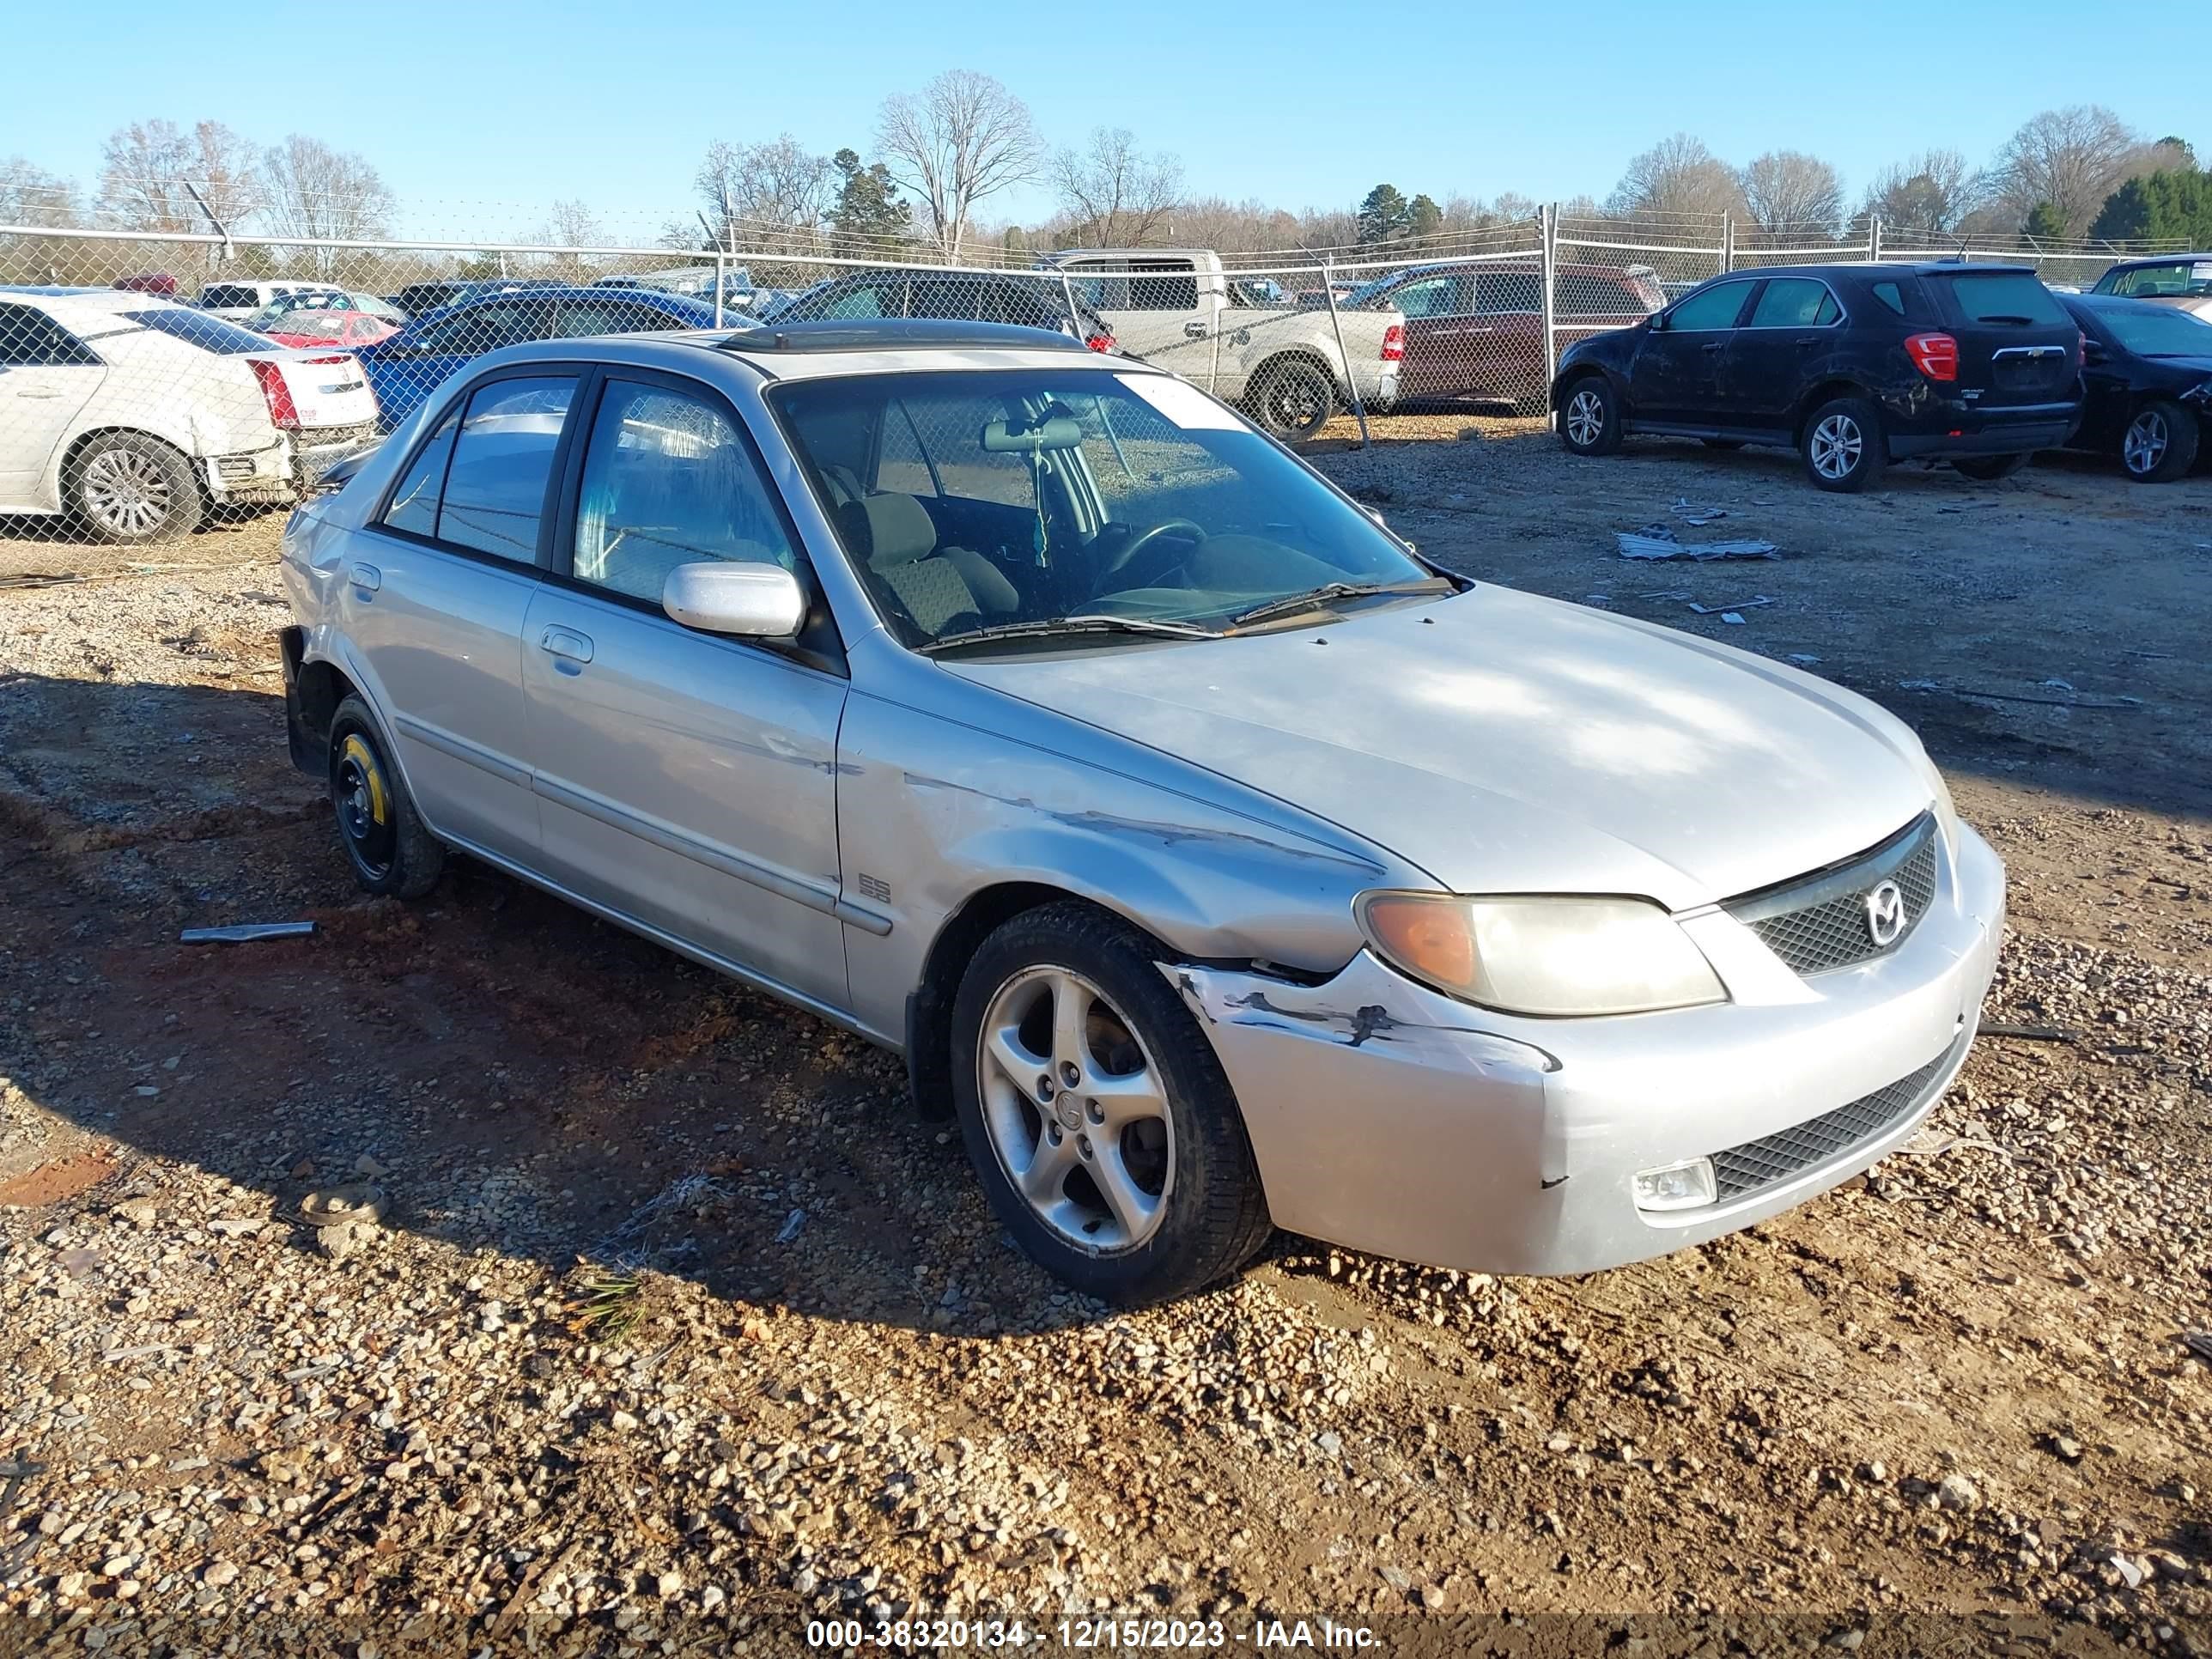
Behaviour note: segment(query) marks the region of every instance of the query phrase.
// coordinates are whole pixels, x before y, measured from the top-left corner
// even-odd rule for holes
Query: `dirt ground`
[[[1385,421],[1365,451],[1325,436],[1321,464],[1451,568],[1796,659],[1911,720],[2011,871],[2011,929],[1989,1018],[2047,1035],[1986,1037],[1911,1153],[1770,1224],[1668,1259],[1577,1281],[1498,1280],[1359,1257],[1287,1237],[1239,1283],[1170,1307],[1121,1314],[1064,1294],[1012,1252],[985,1212],[954,1137],[913,1116],[893,1060],[480,868],[462,865],[419,907],[364,901],[350,884],[318,787],[286,763],[275,647],[276,518],[220,527],[148,561],[0,542],[0,567],[92,577],[0,594],[0,1651],[64,1632],[70,1647],[118,1653],[175,1642],[342,1651],[798,1651],[812,1619],[985,1619],[1077,1648],[1103,1613],[1220,1626],[1225,1645],[1258,1645],[1269,1619],[1360,1626],[1389,1653],[2212,1650],[2211,1338],[2212,1146],[2212,477],[2143,489],[2088,464],[2043,465],[1995,486],[1899,468],[1875,495],[1818,495],[1787,459],[1656,443],[1578,463],[1526,422]],[[1657,523],[1683,539],[1765,538],[1778,562],[1629,562],[1613,534]],[[382,1224],[326,1242],[297,1218],[308,1191],[365,1179],[387,1194]],[[179,945],[181,926],[302,918],[314,937],[226,948]]]

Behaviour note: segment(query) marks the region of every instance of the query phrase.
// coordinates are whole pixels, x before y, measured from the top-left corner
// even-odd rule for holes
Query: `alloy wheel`
[[[135,449],[112,448],[97,454],[84,469],[81,489],[84,509],[100,528],[118,537],[143,537],[151,533],[167,520],[173,507],[172,486],[164,469],[152,458]]]
[[[1857,422],[1846,414],[1831,414],[1819,422],[1809,441],[1809,458],[1817,473],[1831,481],[1846,478],[1859,465],[1865,441]]]
[[[1595,442],[1604,429],[1605,412],[1602,399],[1592,390],[1585,388],[1576,392],[1569,403],[1566,416],[1566,428],[1571,441],[1579,447],[1587,447]]]
[[[2157,410],[2147,410],[2137,416],[2126,431],[2123,444],[2123,461],[2130,474],[2143,476],[2154,471],[2163,460],[2170,443],[2170,432],[2165,416]]]
[[[1000,1165],[1038,1220],[1067,1244],[1091,1255],[1120,1254],[1141,1245],[1161,1226],[1176,1168],[1173,1123],[1163,1075],[1127,1018],[1091,981],[1066,968],[1039,965],[1014,975],[994,994],[981,1027],[976,1078],[984,1126]]]

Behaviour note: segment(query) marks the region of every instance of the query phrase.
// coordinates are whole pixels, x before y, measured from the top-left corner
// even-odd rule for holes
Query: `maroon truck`
[[[1425,402],[1504,402],[1529,413],[1547,409],[1549,382],[1544,343],[1540,265],[1534,260],[1441,262],[1408,267],[1364,284],[1341,302],[1349,308],[1396,309],[1405,315],[1406,340],[1399,383],[1399,406]],[[1652,273],[1597,264],[1571,263],[1558,265],[1558,348],[1598,332],[1632,325],[1663,307],[1667,298]]]

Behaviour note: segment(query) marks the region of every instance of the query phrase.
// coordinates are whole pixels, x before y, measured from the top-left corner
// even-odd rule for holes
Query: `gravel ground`
[[[286,764],[275,664],[276,519],[223,527],[137,571],[40,545],[26,568],[95,570],[91,583],[0,592],[0,1646],[318,1651],[793,1651],[819,1616],[1019,1619],[1032,1634],[1095,1613],[1217,1621],[1235,1646],[1278,1617],[1363,1625],[1385,1652],[2074,1651],[2212,1650],[2212,1525],[2204,1515],[2212,1257],[2212,726],[2203,681],[2212,483],[2137,490],[2087,467],[2039,468],[1995,488],[1904,472],[1872,498],[1818,497],[1779,462],[1666,445],[1577,465],[1523,423],[1452,420],[1383,426],[1405,439],[1322,459],[1430,553],[1478,574],[1802,656],[1912,718],[2013,872],[2012,924],[1990,1018],[2057,1036],[1984,1039],[1924,1134],[1863,1180],[1747,1234],[1583,1281],[1500,1280],[1364,1258],[1288,1237],[1239,1283],[1170,1307],[1122,1314],[1063,1293],[1007,1248],[974,1190],[955,1138],[913,1117],[890,1059],[481,869],[462,866],[419,908],[365,901],[350,887],[316,788]],[[1765,535],[1791,556],[1778,564],[1625,565],[1611,532],[1672,519],[1677,500],[1729,508],[1704,535]],[[179,926],[307,917],[316,936],[223,949],[177,944]],[[317,1229],[302,1201],[349,1182],[381,1191],[380,1220]],[[1659,592],[1757,605],[1726,625]]]

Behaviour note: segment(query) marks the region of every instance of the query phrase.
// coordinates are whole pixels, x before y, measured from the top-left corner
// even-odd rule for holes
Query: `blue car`
[[[382,342],[355,350],[376,396],[382,429],[389,431],[407,418],[444,380],[483,353],[523,342],[677,329],[711,328],[715,321],[712,306],[683,296],[642,289],[615,289],[601,286],[544,286],[468,300],[426,313]]]

